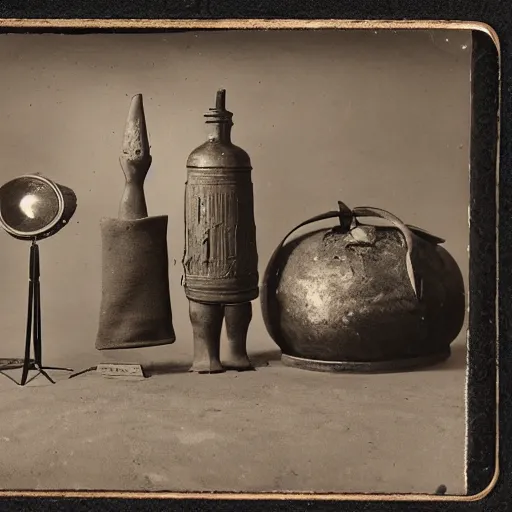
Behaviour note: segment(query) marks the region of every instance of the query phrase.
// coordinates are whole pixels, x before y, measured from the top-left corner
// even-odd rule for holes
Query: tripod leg
[[[32,335],[33,308],[34,304],[34,293],[33,278],[35,258],[34,259],[35,253],[32,245],[30,249],[30,256],[29,263],[30,267],[29,272],[29,282],[28,305],[27,314],[26,333],[25,352],[24,359],[21,382],[20,385],[23,386],[26,384],[28,375],[29,368],[31,364],[30,358]]]
[[[36,281],[34,284],[34,323],[33,330],[34,357],[35,361],[38,366],[42,366],[42,350],[41,327],[41,316],[40,293],[40,287],[39,282]]]
[[[38,371],[49,381],[53,384],[55,384],[55,382],[47,373],[43,368],[39,367],[38,366]]]
[[[33,337],[34,351],[34,358],[36,363],[40,368],[42,365],[42,345],[41,322],[41,313],[40,290],[40,270],[39,247],[35,242],[33,245],[34,255],[33,277],[34,295],[33,303],[34,311],[34,327],[33,325],[34,333]]]
[[[55,370],[72,371],[72,369],[56,367],[43,367],[42,360],[41,310],[40,291],[40,273],[39,248],[35,240],[31,244],[30,250],[29,269],[29,282],[28,305],[26,325],[26,329],[25,352],[22,367],[22,376],[19,385],[24,386],[28,381],[28,374],[30,370],[37,370],[38,372],[34,378],[40,373],[49,381],[54,385],[55,382],[48,374],[45,370]],[[31,359],[31,348],[33,344],[34,350],[34,359]],[[4,368],[0,365],[0,374],[2,369]]]

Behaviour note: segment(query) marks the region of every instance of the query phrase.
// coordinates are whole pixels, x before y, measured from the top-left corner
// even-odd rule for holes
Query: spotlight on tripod
[[[73,371],[67,368],[44,366],[42,359],[39,247],[37,241],[54,235],[69,222],[77,207],[77,197],[71,189],[58,184],[39,174],[19,176],[0,187],[0,223],[5,231],[14,238],[19,240],[30,241],[28,306],[26,328],[25,353],[23,359],[0,359],[0,374],[7,376],[3,371],[22,368],[21,382],[16,384],[23,386],[27,383],[29,371],[34,370],[38,372],[34,377],[41,374],[52,383],[55,383],[46,370]],[[34,352],[33,358],[31,354],[32,347]]]

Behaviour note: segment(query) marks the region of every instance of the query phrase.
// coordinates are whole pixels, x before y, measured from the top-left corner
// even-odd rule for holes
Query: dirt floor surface
[[[217,491],[259,492],[286,491],[343,492],[404,492],[433,493],[440,484],[446,485],[448,494],[464,494],[465,400],[465,344],[457,342],[450,360],[429,369],[408,373],[369,375],[328,374],[284,367],[275,351],[251,355],[258,366],[254,372],[201,375],[187,373],[189,362],[185,356],[171,365],[148,366],[149,379],[131,381],[108,379],[92,372],[68,380],[67,374],[51,373],[59,381],[54,386],[39,376],[22,389],[6,378],[0,378],[0,485],[1,489],[74,490]],[[51,360],[51,364],[69,364],[69,361]],[[8,374],[19,380],[21,373],[12,371]]]

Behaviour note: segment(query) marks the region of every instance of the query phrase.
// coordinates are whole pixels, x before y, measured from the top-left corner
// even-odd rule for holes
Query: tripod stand
[[[8,369],[22,368],[22,373],[21,382],[16,384],[23,386],[27,383],[29,371],[34,370],[38,372],[36,376],[40,374],[53,384],[56,382],[47,374],[46,370],[73,371],[72,369],[58,367],[44,366],[42,362],[41,312],[40,291],[40,272],[39,247],[35,239],[31,243],[30,249],[29,268],[29,289],[25,349],[24,359],[11,360],[4,364],[0,364],[0,371],[4,376],[8,376],[2,372]],[[31,358],[31,351],[32,345],[34,350],[34,358]]]

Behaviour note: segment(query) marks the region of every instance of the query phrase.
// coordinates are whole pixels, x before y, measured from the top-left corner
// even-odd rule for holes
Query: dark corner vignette
[[[472,108],[471,119],[470,246],[470,262],[469,281],[470,295],[467,384],[467,443],[466,466],[467,495],[478,495],[491,485],[496,472],[497,462],[495,450],[497,421],[496,414],[496,370],[498,321],[496,317],[497,269],[497,214],[496,173],[498,144],[499,76],[499,53],[494,42],[486,32],[474,30],[472,34],[471,95]],[[259,510],[263,511],[322,510],[339,511],[350,510],[487,510],[483,503],[435,503],[331,502],[278,502],[266,499],[256,502],[239,501],[179,500],[173,504],[171,500],[65,499],[48,499],[34,500],[26,498],[7,500],[0,498],[0,510],[162,510]],[[507,311],[500,311],[499,324],[505,324]],[[500,244],[505,250],[508,239],[504,240],[500,229]],[[509,290],[505,276],[505,284],[499,285],[502,290]],[[504,280],[503,271],[499,278]],[[512,225],[512,219],[505,223]],[[500,265],[506,270],[506,263]]]
[[[474,495],[484,491],[492,482],[497,466],[495,449],[496,441],[496,378],[496,336],[497,332],[496,315],[497,274],[496,261],[497,239],[496,188],[497,184],[496,175],[498,140],[499,78],[499,55],[495,43],[486,32],[474,30],[473,35],[473,47],[471,77],[471,89],[472,99],[470,160],[471,164],[470,195],[470,271],[469,279],[470,299],[468,348],[467,393],[467,455],[466,459],[467,483],[467,495]]]

